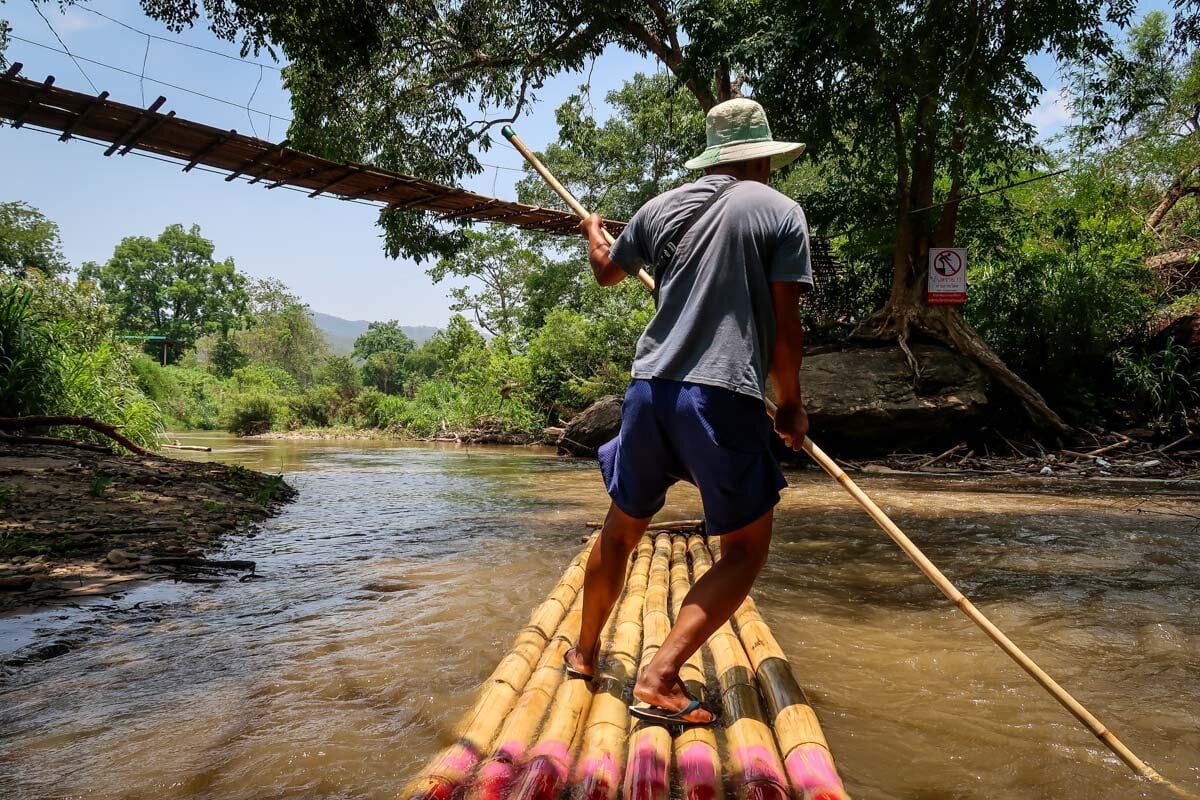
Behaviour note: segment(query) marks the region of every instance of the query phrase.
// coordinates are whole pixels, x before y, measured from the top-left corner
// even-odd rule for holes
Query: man
[[[681,665],[740,606],[766,560],[771,536],[773,509],[786,482],[771,450],[770,422],[763,403],[766,372],[770,375],[778,407],[773,428],[791,448],[799,450],[808,427],[798,382],[804,341],[798,306],[801,292],[812,286],[807,222],[798,204],[767,185],[771,171],[799,157],[804,144],[773,141],[762,106],[745,98],[716,105],[706,116],[707,149],[684,167],[706,170],[702,178],[654,198],[639,210],[609,250],[595,214],[582,222],[596,280],[607,287],[653,264],[657,288],[657,311],[639,341],[623,409],[620,435],[599,450],[602,472],[612,503],[586,569],[583,618],[578,644],[565,657],[569,675],[590,680],[595,673],[600,633],[622,589],[628,560],[654,514],[663,506],[667,489],[678,480],[692,481],[701,492],[708,534],[722,536],[722,559],[692,587],[664,644],[635,683],[633,714],[641,718],[682,726],[711,724],[715,715],[687,694],[678,676]]]

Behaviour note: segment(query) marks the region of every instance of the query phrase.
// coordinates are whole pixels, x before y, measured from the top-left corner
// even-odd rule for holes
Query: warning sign
[[[931,248],[929,252],[929,264],[927,294],[927,302],[932,305],[945,304],[964,304],[967,298],[966,272],[967,264],[966,250],[958,248]]]

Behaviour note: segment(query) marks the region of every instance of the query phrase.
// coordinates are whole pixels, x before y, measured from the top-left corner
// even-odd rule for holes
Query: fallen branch
[[[928,467],[933,465],[951,455],[966,447],[966,443],[963,442],[956,445],[937,456],[928,459],[917,465],[917,469]]]
[[[27,428],[68,426],[73,427],[83,427],[105,435],[133,453],[148,457],[160,457],[159,455],[138,445],[123,434],[114,426],[91,417],[83,416],[27,416],[23,417],[0,417],[0,430],[22,430]]]
[[[205,446],[184,445],[176,444],[162,444],[159,448],[166,449],[171,449],[187,451],[212,452],[212,448]]]
[[[1086,457],[1094,457],[1126,446],[1134,442],[1131,438],[1118,433],[1122,437],[1122,441],[1096,449],[1085,454]]]

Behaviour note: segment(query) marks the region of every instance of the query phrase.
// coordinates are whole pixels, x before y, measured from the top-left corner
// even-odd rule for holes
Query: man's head
[[[685,163],[686,169],[703,169],[710,173],[732,174],[744,179],[763,180],[761,162],[766,161],[766,174],[791,162],[803,152],[805,144],[775,141],[772,136],[765,112],[759,103],[745,98],[737,98],[715,105],[706,116],[706,129],[707,147],[701,154]]]
[[[727,163],[705,168],[705,175],[719,174],[724,175],[731,175],[740,180],[756,181],[762,183],[768,183],[772,172],[771,157],[763,157]]]

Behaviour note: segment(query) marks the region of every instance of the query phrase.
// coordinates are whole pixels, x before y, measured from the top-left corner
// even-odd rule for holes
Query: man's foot
[[[580,679],[590,682],[594,679],[595,671],[594,665],[589,661],[582,658],[577,651],[577,648],[573,647],[566,652],[564,656],[564,664],[568,677]]]
[[[703,707],[695,705],[696,699],[689,695],[677,675],[667,678],[652,675],[646,669],[639,677],[633,691],[634,698],[656,709],[655,715],[661,717],[677,714],[690,706],[694,706],[689,712],[670,717],[672,722],[685,725],[709,725],[715,721],[715,715]]]

